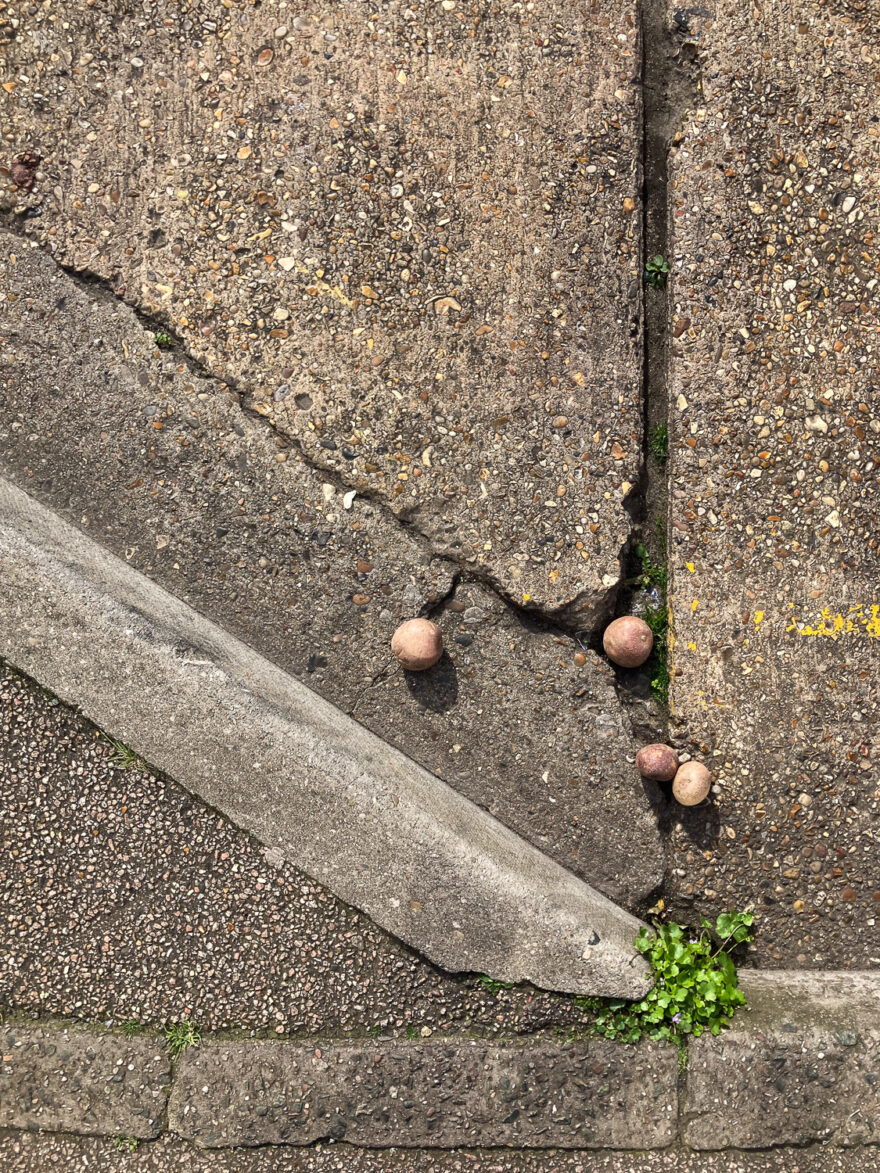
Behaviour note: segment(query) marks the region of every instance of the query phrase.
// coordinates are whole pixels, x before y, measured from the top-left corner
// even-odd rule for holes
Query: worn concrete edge
[[[793,1008],[800,1007],[797,1014],[806,1035],[817,1032],[816,1045],[821,1046],[821,1029],[832,1030],[844,1022],[880,1024],[880,970],[876,971],[744,971],[740,981],[748,1000],[748,1006],[736,1014],[731,1032],[722,1032],[721,1042],[728,1033],[753,1036],[762,1041],[775,1030],[790,1030]],[[430,1040],[373,1040],[345,1038],[297,1040],[269,1038],[262,1040],[226,1031],[204,1036],[201,1046],[209,1049],[262,1046],[275,1053],[284,1048],[302,1053],[332,1052],[334,1048],[357,1047],[378,1055],[399,1056],[405,1051],[408,1059],[417,1061],[429,1050],[482,1052],[488,1058],[498,1052],[528,1052],[537,1048],[558,1048],[560,1056],[572,1045],[589,1049],[590,1039],[560,1042],[546,1032],[535,1035],[489,1040],[465,1036],[445,1036]],[[98,1048],[109,1039],[116,1039],[122,1047],[127,1041],[119,1029],[60,1019],[26,1020],[17,1015],[0,1026],[0,1031],[70,1034],[91,1037]],[[668,1073],[669,1097],[686,1092],[692,1068],[688,1061],[680,1076],[672,1067]],[[98,1131],[72,1118],[59,1128],[41,1131],[97,1136],[114,1134]],[[163,1131],[171,1131],[167,1109],[188,1054],[173,1064],[163,1119]],[[673,1146],[687,1149],[688,1114],[680,1110]],[[162,1045],[162,1037],[154,1030],[145,1027],[134,1037],[147,1044]],[[456,1148],[494,1148],[490,1129],[484,1135]],[[640,1048],[617,1042],[613,1047],[637,1063]],[[0,1136],[15,1131],[0,1109]],[[689,1050],[717,1044],[715,1039],[690,1040]],[[749,1146],[745,1151],[786,1147],[785,1145]],[[386,1147],[408,1147],[405,1136]],[[226,1064],[224,1072],[238,1072],[237,1064]],[[767,1077],[769,1090],[776,1072],[770,1068]],[[740,1151],[741,1145],[725,1146],[725,1151]],[[529,1147],[558,1149],[558,1145]],[[749,1074],[743,1069],[743,1088]]]
[[[499,823],[494,818],[239,641],[4,480],[0,481],[0,654],[186,787],[445,970],[489,973],[498,978],[566,992],[638,998],[650,987],[648,967],[632,946],[640,922]]]

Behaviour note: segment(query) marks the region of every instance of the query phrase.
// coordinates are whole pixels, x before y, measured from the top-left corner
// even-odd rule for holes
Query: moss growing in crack
[[[493,996],[497,998],[502,990],[512,989],[512,983],[505,982],[492,978],[487,975],[478,975],[478,982]]]
[[[651,689],[657,700],[665,706],[668,706],[669,682],[668,653],[668,611],[664,601],[662,606],[646,608],[644,618],[652,632],[654,639],[653,651],[648,662],[648,668],[651,673]]]

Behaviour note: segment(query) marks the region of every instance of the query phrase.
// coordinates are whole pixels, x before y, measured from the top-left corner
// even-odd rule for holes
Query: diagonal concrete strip
[[[638,997],[648,988],[647,967],[631,946],[640,923],[399,752],[8,483],[0,479],[0,623],[2,655],[132,746],[135,750],[442,967],[454,971],[482,971],[500,978],[571,992]]]

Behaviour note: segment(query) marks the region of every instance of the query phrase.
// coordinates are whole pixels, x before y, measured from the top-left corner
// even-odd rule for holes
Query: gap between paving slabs
[[[454,971],[474,971],[569,992],[638,997],[650,986],[647,967],[632,945],[640,923],[394,749],[6,482],[1,482],[4,656],[182,783],[442,967]]]

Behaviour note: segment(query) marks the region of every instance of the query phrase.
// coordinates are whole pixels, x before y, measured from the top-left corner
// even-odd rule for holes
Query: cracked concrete
[[[9,187],[6,205],[24,212],[23,227],[66,265],[95,272],[136,305],[165,321],[215,374],[239,381],[249,403],[353,489],[375,492],[442,552],[459,559],[515,601],[562,614],[586,629],[597,624],[632,525],[624,505],[641,467],[639,45],[635,5],[586,0],[551,10],[479,4],[474,10],[419,1],[405,9],[387,1],[366,9],[323,3],[281,21],[274,9],[194,4],[178,13],[98,3],[64,23],[38,9],[30,36],[8,23],[6,56],[19,80],[9,101],[10,137],[43,156],[31,189]]]
[[[666,860],[652,805],[657,796],[646,790],[633,765],[635,747],[615,695],[612,670],[587,647],[516,612],[444,559],[432,558],[423,541],[373,502],[356,497],[346,505],[341,491],[301,461],[263,418],[243,415],[235,392],[204,376],[177,354],[159,349],[133,311],[103,290],[71,278],[31,242],[6,234],[0,259],[7,289],[5,362],[9,373],[0,413],[0,465],[13,480],[175,594],[217,621],[499,818],[502,822],[611,898],[633,909],[661,881]],[[397,621],[419,612],[433,614],[447,633],[447,656],[425,677],[408,676],[389,664],[389,639]]]

